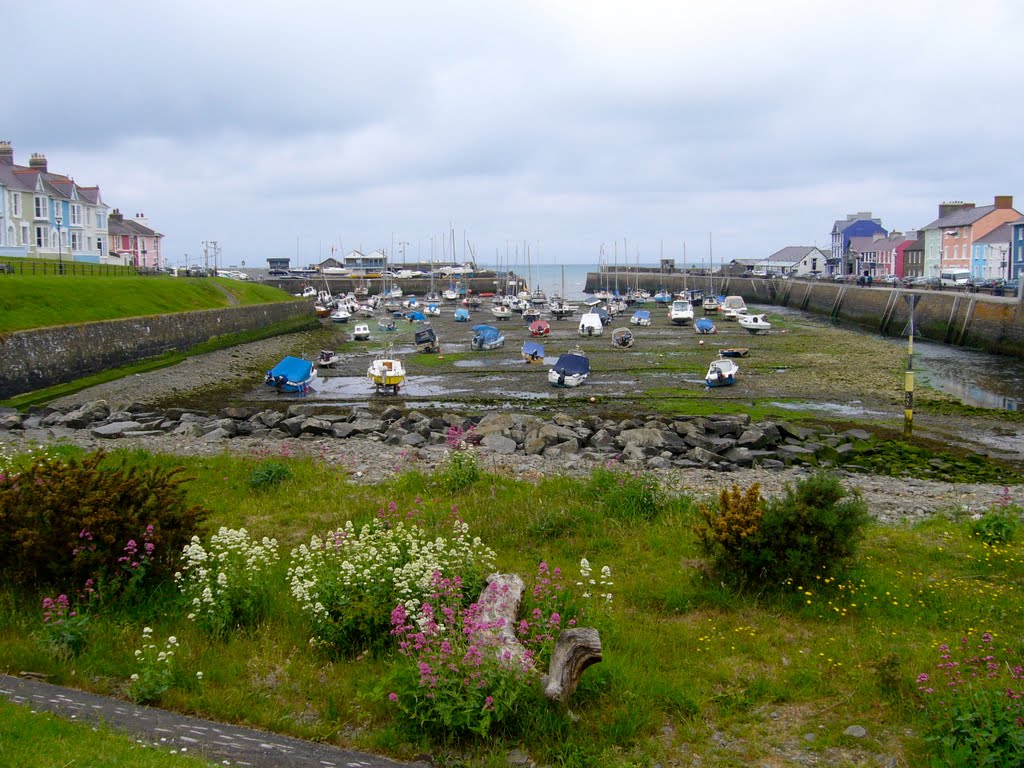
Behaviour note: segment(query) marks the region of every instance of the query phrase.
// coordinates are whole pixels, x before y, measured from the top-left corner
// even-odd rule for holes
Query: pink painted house
[[[142,213],[137,213],[133,219],[125,220],[121,212],[116,208],[109,216],[108,224],[109,236],[109,250],[111,254],[119,256],[125,264],[141,268],[162,269],[163,265],[161,243],[163,235],[150,228],[148,220]]]

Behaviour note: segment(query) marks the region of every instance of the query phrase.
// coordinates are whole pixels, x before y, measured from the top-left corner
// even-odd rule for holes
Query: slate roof
[[[970,225],[997,209],[995,205],[984,206],[958,210],[937,219],[924,227],[925,230],[952,227],[958,227]]]
[[[823,256],[827,255],[824,250],[815,246],[788,246],[768,256],[759,263],[767,262],[773,264],[778,264],[793,265],[801,261],[812,251],[818,250]]]
[[[1009,243],[1012,238],[1012,226],[1013,222],[1008,222],[1001,225],[982,237],[974,239],[974,244],[1001,243]]]
[[[132,219],[118,219],[111,216],[108,220],[108,231],[110,235],[135,235],[149,237],[159,236],[156,231]]]

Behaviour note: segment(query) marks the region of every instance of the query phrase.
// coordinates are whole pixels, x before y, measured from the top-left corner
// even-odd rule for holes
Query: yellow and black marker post
[[[916,295],[909,295],[905,297],[909,306],[910,312],[907,366],[905,376],[905,416],[903,438],[907,441],[912,440],[913,418],[913,398],[914,382],[913,359],[914,311],[916,304],[920,297]]]

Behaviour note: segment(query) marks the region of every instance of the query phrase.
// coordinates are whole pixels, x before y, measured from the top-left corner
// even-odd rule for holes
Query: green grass
[[[129,765],[135,768],[204,768],[215,764],[202,759],[138,743],[132,737],[112,731],[105,726],[94,727],[83,723],[73,723],[49,713],[36,713],[26,706],[13,704],[0,698],[0,764],[7,766],[31,766],[35,768],[65,768],[69,766],[88,766],[92,768],[118,768]]]
[[[260,626],[213,640],[185,619],[186,607],[165,595],[133,612],[98,614],[92,643],[71,663],[46,654],[33,637],[41,595],[0,591],[0,669],[43,671],[57,684],[82,685],[104,693],[122,693],[133,670],[132,653],[143,624],[179,638],[186,679],[202,669],[206,681],[172,688],[163,705],[201,715],[408,758],[423,750],[439,754],[454,747],[468,766],[498,766],[504,753],[522,743],[540,765],[611,766],[667,764],[684,754],[701,754],[704,767],[773,764],[780,754],[845,753],[829,765],[870,765],[871,755],[892,755],[908,766],[925,762],[914,679],[937,664],[937,646],[989,630],[1019,655],[1024,624],[1024,547],[1017,542],[990,548],[971,536],[967,521],[942,513],[914,527],[871,526],[853,567],[833,577],[738,596],[704,575],[693,530],[699,498],[666,497],[653,518],[618,514],[607,482],[538,476],[528,481],[490,474],[454,496],[440,492],[433,476],[406,462],[389,481],[374,486],[349,483],[348,472],[365,459],[352,455],[331,466],[311,458],[290,457],[285,445],[273,455],[172,457],[133,452],[130,461],[186,466],[191,497],[211,509],[210,526],[246,527],[252,536],[276,536],[285,560],[277,570],[283,586],[289,549],[350,519],[359,525],[393,502],[399,513],[420,508],[422,520],[441,521],[454,504],[471,531],[498,553],[498,569],[531,579],[541,561],[563,568],[572,584],[582,557],[613,570],[613,613],[602,626],[604,661],[588,669],[569,707],[532,706],[509,733],[455,745],[433,742],[400,729],[386,703],[368,695],[396,659],[389,653],[348,658],[326,657],[310,649],[307,627],[284,586],[275,596],[270,617]],[[257,489],[249,484],[254,470],[269,458],[286,463],[291,475]],[[865,725],[870,736],[855,742],[841,733],[851,722]],[[726,735],[721,745],[710,737],[716,732]]]
[[[292,296],[278,289],[257,283],[218,278],[198,280],[169,277],[82,277],[52,276],[17,276],[0,280],[0,333],[40,327],[168,313],[220,308],[238,304],[243,305],[293,300]]]

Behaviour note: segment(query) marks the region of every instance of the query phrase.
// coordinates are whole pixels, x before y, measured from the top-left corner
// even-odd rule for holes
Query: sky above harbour
[[[3,10],[5,73],[0,138],[11,140],[19,165],[35,151],[46,155],[51,170],[100,187],[105,203],[129,216],[141,211],[164,237],[165,258],[175,265],[198,259],[205,240],[220,243],[223,264],[265,267],[269,257],[288,257],[299,267],[354,249],[388,251],[396,261],[451,259],[453,231],[458,261],[471,251],[481,263],[529,255],[534,262],[597,264],[600,258],[656,263],[661,256],[691,263],[762,257],[792,244],[829,247],[832,224],[852,212],[871,211],[887,230],[912,230],[936,219],[938,202],[960,200],[990,205],[994,195],[1012,195],[1022,211],[1024,190],[1018,189],[1024,104],[1017,88],[1024,64],[1024,3],[1013,0],[875,2],[636,0],[621,2],[562,0],[391,2],[204,2],[136,3],[99,1],[85,4],[10,4]]]

